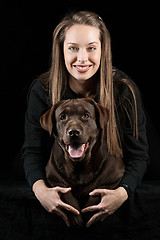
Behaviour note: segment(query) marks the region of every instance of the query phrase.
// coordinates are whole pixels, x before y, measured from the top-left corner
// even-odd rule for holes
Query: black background
[[[138,4],[119,5],[107,6],[107,2],[100,3],[99,1],[91,3],[75,3],[66,1],[60,3],[56,2],[51,5],[38,3],[37,5],[21,3],[17,5],[13,4],[1,8],[2,18],[1,37],[2,41],[1,58],[2,63],[0,95],[1,97],[1,136],[3,142],[1,155],[3,163],[5,167],[10,165],[23,144],[24,134],[24,116],[27,104],[27,93],[31,82],[40,74],[48,70],[50,61],[52,42],[52,33],[55,27],[66,13],[72,10],[87,10],[94,11],[102,17],[111,34],[112,44],[113,65],[119,68],[131,77],[137,84],[141,91],[145,107],[158,134],[160,130],[159,121],[160,121],[159,104],[159,87],[159,19],[158,6],[147,4],[139,6]]]

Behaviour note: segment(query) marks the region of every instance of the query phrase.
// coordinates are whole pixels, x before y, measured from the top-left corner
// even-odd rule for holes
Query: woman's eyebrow
[[[97,44],[98,46],[98,42],[94,41],[95,42],[91,42],[87,45]]]
[[[97,44],[98,46],[98,42],[94,41],[87,44],[88,45]],[[78,43],[70,42],[68,42],[67,45],[71,44],[76,45],[80,45]]]
[[[69,44],[78,45],[78,43],[70,42],[68,42],[67,45]]]

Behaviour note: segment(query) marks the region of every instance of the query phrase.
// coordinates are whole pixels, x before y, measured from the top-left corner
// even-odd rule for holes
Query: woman
[[[25,122],[25,141],[23,149],[24,165],[26,177],[35,195],[45,209],[49,212],[54,212],[60,215],[69,227],[69,222],[64,211],[65,209],[79,215],[79,211],[61,201],[60,195],[72,190],[69,188],[62,188],[58,186],[54,188],[48,187],[45,175],[45,166],[49,158],[50,150],[50,140],[47,134],[40,126],[39,119],[47,110],[59,100],[83,97],[90,97],[102,105],[108,108],[110,113],[110,119],[107,129],[107,141],[109,153],[118,156],[122,156],[126,165],[126,170],[119,186],[115,190],[101,189],[96,189],[89,195],[101,195],[101,201],[98,205],[89,207],[83,210],[83,212],[99,210],[91,218],[86,225],[89,226],[95,222],[104,220],[109,215],[114,213],[127,199],[135,190],[144,175],[149,162],[145,123],[145,116],[140,99],[140,95],[136,86],[124,73],[112,67],[110,35],[101,17],[94,13],[83,11],[65,17],[55,29],[53,35],[52,63],[49,71],[41,76],[34,83],[30,93]]]

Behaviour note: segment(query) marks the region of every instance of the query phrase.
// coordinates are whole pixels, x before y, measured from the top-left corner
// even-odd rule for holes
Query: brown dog
[[[64,187],[71,187],[71,191],[61,196],[63,201],[71,205],[80,211],[82,208],[93,205],[98,204],[100,200],[100,197],[92,197],[88,194],[95,189],[100,188],[105,188],[112,189],[117,187],[123,175],[125,167],[122,159],[109,155],[107,151],[107,137],[106,135],[107,121],[109,121],[109,113],[107,109],[98,104],[94,100],[87,98],[89,99],[80,99],[66,100],[59,102],[49,110],[42,116],[40,121],[43,128],[48,131],[51,136],[54,136],[54,142],[49,161],[46,167],[46,174],[49,184],[53,187],[57,186]],[[71,224],[72,225],[81,225],[87,220],[87,216],[67,214]]]

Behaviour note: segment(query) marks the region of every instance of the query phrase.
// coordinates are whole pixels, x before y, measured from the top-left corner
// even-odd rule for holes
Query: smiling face
[[[77,80],[86,80],[92,77],[97,71],[100,65],[101,53],[101,45],[99,33],[99,29],[95,27],[89,26],[88,25],[76,24],[69,28],[66,33],[64,44],[64,58],[66,67],[71,76],[75,78]]]
[[[62,148],[67,156],[73,161],[80,161],[90,154],[92,148],[96,142],[99,131],[96,122],[95,109],[93,105],[89,103],[86,104],[86,101],[79,99],[74,99],[72,100],[68,100],[63,103],[57,108],[55,112],[56,126],[58,134],[59,143]]]

